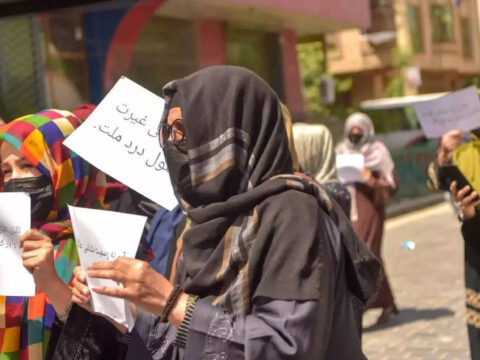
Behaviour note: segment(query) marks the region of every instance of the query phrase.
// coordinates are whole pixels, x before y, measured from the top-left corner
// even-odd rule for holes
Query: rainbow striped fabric
[[[0,142],[7,142],[19,150],[22,155],[44,175],[51,179],[55,189],[54,206],[50,213],[46,222],[31,224],[51,238],[55,246],[55,266],[57,273],[66,285],[71,283],[74,268],[79,261],[67,208],[67,204],[86,207],[105,208],[103,201],[105,196],[106,184],[106,175],[90,165],[63,145],[63,140],[81,124],[80,120],[68,111],[54,110],[46,110],[39,113],[22,117],[0,127]],[[55,310],[43,293],[37,289],[36,296],[28,298],[20,297],[0,297],[0,360],[40,360],[44,358],[50,336],[50,331],[55,319]]]

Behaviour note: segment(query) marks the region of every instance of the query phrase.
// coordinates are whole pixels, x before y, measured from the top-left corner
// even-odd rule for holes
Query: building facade
[[[334,50],[330,52],[328,59],[330,72],[341,77],[353,77],[353,85],[348,102],[352,105],[356,105],[365,100],[385,97],[449,91],[456,90],[472,82],[480,73],[480,51],[479,10],[477,0],[372,0],[372,24],[368,30],[352,29],[331,34],[329,40]]]
[[[335,1],[297,0],[197,0],[91,1],[77,7],[63,8],[67,2],[58,0],[58,9],[49,1],[50,9],[26,14],[38,1],[32,0],[32,7],[25,6],[25,1],[9,0],[7,9],[0,2],[0,116],[8,120],[20,115],[49,107],[71,109],[84,102],[98,103],[121,75],[125,75],[154,92],[161,93],[161,88],[170,80],[187,75],[203,67],[218,64],[231,64],[250,68],[265,79],[294,113],[303,113],[304,107],[296,49],[297,37],[313,35],[355,27],[368,27],[370,23],[369,0],[339,0]]]

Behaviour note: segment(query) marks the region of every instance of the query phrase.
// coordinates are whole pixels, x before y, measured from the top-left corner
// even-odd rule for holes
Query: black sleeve
[[[47,352],[46,360],[52,359],[57,360],[69,359],[76,360],[89,360],[106,359],[117,360],[124,359],[128,348],[129,340],[129,336],[121,334],[115,327],[102,317],[94,315],[74,304],[71,310],[66,323],[62,327],[57,321],[52,330],[52,337]]]
[[[438,164],[436,160],[429,164],[427,175],[427,183],[430,189],[435,190],[449,191],[449,184],[445,175],[442,171],[442,168]]]
[[[476,212],[475,216],[472,218],[464,221],[461,228],[463,237],[466,242],[469,242],[478,241],[480,225],[480,213]]]
[[[350,218],[351,202],[351,197],[349,192],[345,186],[341,182],[333,181],[335,182],[330,182],[323,184],[324,187],[327,191],[334,199],[340,206],[346,215]]]

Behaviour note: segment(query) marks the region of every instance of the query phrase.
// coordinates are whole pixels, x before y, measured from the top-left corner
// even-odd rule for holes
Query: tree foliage
[[[352,89],[353,81],[352,77],[343,78],[337,77],[333,77],[335,85],[336,96],[337,100],[334,104],[324,104],[321,99],[320,92],[320,84],[322,75],[325,73],[325,62],[323,48],[323,44],[320,40],[314,42],[302,43],[297,45],[297,49],[304,96],[308,104],[309,111],[316,115],[323,116],[327,116],[336,115],[343,116],[352,110],[339,105],[338,99],[340,95],[348,92]]]

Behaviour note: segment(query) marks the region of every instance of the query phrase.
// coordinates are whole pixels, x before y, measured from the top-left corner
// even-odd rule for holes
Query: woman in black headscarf
[[[359,241],[348,244],[332,218],[340,222],[345,234],[353,241],[354,235],[338,207],[320,187],[294,175],[280,104],[273,90],[255,74],[242,68],[223,66],[205,69],[183,79],[172,82],[164,88],[166,106],[159,132],[174,189],[188,217],[188,223],[182,235],[182,244],[173,262],[174,286],[145,263],[131,258],[96,264],[89,268],[89,276],[112,279],[123,284],[123,288],[96,288],[95,292],[127,299],[137,306],[137,330],[142,334],[154,359],[196,359],[200,358],[249,359],[364,359],[354,319],[346,274],[347,262],[356,295],[366,300],[374,289],[367,280],[354,276],[356,263],[370,264],[372,272],[377,274],[378,262]],[[75,282],[74,301],[88,308],[88,291],[80,274]]]

